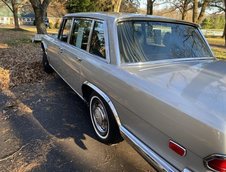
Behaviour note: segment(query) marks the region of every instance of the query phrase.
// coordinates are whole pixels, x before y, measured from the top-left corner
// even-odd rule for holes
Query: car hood
[[[185,61],[180,61],[169,63],[148,64],[142,65],[128,66],[124,66],[123,69],[138,78],[140,86],[147,90],[155,97],[181,110],[197,117],[203,119],[213,126],[219,125],[219,121],[222,124],[221,129],[224,130],[226,122],[226,61],[220,60],[189,60]]]

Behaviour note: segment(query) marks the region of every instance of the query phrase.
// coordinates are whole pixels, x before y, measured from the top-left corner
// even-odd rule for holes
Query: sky
[[[142,8],[146,8],[146,3],[147,5],[146,0],[140,0],[140,7]]]

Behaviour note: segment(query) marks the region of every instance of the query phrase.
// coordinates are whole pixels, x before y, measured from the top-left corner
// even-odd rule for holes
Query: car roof
[[[174,19],[160,16],[150,15],[141,14],[131,13],[125,13],[107,12],[87,12],[85,13],[71,13],[64,16],[65,17],[81,17],[94,18],[104,20],[122,21],[127,20],[143,20],[160,21],[167,22],[180,23],[184,24],[193,25],[197,27],[200,25],[198,25],[190,22],[179,20]]]

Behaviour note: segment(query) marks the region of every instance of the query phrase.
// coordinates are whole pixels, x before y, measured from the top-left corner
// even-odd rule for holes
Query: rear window
[[[122,63],[129,63],[146,62],[150,61],[171,59],[180,58],[187,58],[212,57],[212,54],[210,50],[199,31],[196,27],[189,25],[174,23],[161,22],[147,21],[127,21],[118,23],[118,35],[120,50],[121,59]]]

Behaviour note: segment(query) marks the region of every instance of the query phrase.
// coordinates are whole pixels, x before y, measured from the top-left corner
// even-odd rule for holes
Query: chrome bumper
[[[166,172],[179,172],[179,170],[174,167],[167,162],[152,150],[142,142],[130,132],[124,127],[122,126],[120,126],[120,130],[122,134],[123,137],[130,142],[135,149],[153,166],[157,171]]]

